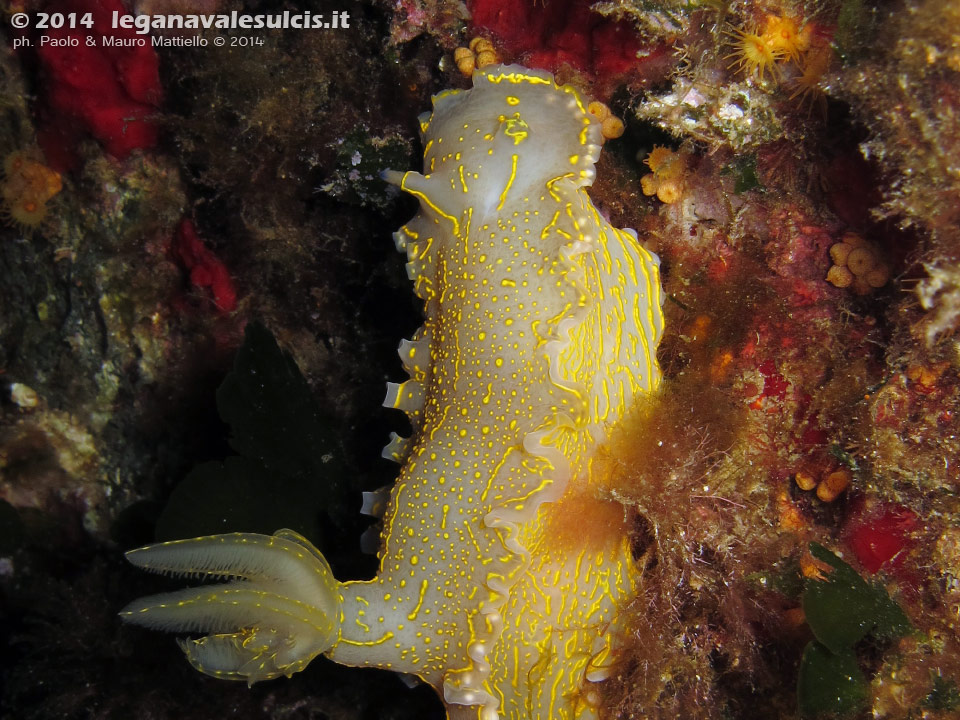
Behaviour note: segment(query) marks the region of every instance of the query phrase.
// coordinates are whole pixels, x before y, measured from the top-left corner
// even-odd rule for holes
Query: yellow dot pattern
[[[441,692],[453,718],[583,720],[596,717],[589,685],[607,672],[616,611],[635,586],[625,539],[580,542],[579,522],[589,523],[590,458],[639,393],[650,392],[660,380],[654,354],[662,331],[658,262],[629,231],[612,228],[586,194],[600,150],[600,129],[573,89],[556,85],[552,76],[509,65],[475,73],[473,89],[437,95],[432,115],[422,118],[425,174],[388,172],[384,176],[420,200],[420,213],[394,235],[416,293],[424,302],[425,325],[398,350],[410,380],[388,386],[385,405],[406,411],[415,430],[412,438],[393,437],[383,454],[404,464],[385,511],[379,574],[372,581],[338,583],[322,555],[297,533],[219,535],[151,546],[127,554],[132,563],[148,570],[229,580],[222,584],[197,587],[134,601],[121,614],[126,620],[157,629],[211,634],[181,643],[191,663],[207,674],[253,682],[299,671],[320,652],[344,664],[381,667],[418,675]],[[572,507],[574,541],[557,542],[556,533],[569,532]]]
[[[384,454],[405,462],[387,509],[379,575],[374,581],[344,585],[342,639],[330,654],[337,661],[416,673],[439,689],[449,705],[475,705],[478,718],[578,717],[591,711],[576,695],[609,646],[609,628],[616,606],[630,588],[626,548],[586,551],[579,557],[559,557],[543,539],[543,511],[585,472],[588,458],[639,392],[652,390],[660,378],[654,355],[662,328],[658,263],[629,232],[610,227],[586,194],[600,149],[599,127],[572,88],[557,86],[551,76],[511,66],[475,73],[473,90],[437,95],[432,115],[422,121],[425,173],[387,173],[386,178],[420,200],[420,213],[396,233],[395,242],[408,257],[407,272],[425,308],[425,325],[399,352],[412,379],[388,389],[385,405],[406,411],[416,431],[408,443],[396,438]]]

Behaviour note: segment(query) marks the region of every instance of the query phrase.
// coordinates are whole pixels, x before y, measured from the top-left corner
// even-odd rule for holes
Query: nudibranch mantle
[[[587,196],[600,150],[601,130],[573,88],[557,85],[551,75],[515,66],[498,66],[473,73],[473,89],[440,93],[421,125],[425,152],[424,173],[387,171],[383,177],[419,199],[420,212],[394,235],[417,294],[424,302],[425,324],[399,351],[410,380],[389,386],[385,405],[406,411],[415,430],[409,440],[394,436],[383,454],[404,463],[383,517],[379,574],[371,581],[338,583],[320,553],[296,533],[222,535],[150,546],[127,554],[132,563],[150,570],[228,578],[230,582],[137,600],[121,612],[126,620],[161,629],[210,632],[210,636],[181,643],[190,661],[205,673],[253,682],[299,671],[320,652],[345,665],[382,667],[416,675],[439,690],[453,719],[594,718],[591,684],[607,673],[617,605],[630,596],[637,577],[625,533],[581,533],[595,499],[590,460],[638,394],[652,391],[660,381],[655,352],[663,328],[657,258],[640,246],[633,231],[613,228]]]

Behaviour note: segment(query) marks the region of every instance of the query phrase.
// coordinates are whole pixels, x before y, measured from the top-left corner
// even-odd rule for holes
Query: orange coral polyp
[[[644,161],[656,175],[659,180],[663,180],[677,178],[684,174],[685,168],[685,159],[682,154],[663,146],[655,146]]]
[[[727,67],[743,70],[746,75],[756,75],[761,81],[769,70],[772,79],[776,80],[779,73],[775,63],[784,57],[783,50],[772,47],[768,43],[764,36],[734,28],[731,34],[735,41],[734,45],[735,51],[727,56],[727,59],[734,59]]]
[[[808,103],[812,106],[819,105],[822,114],[826,115],[826,95],[820,84],[823,76],[828,70],[833,58],[833,49],[827,44],[812,47],[805,55],[801,69],[801,74],[792,81],[793,92],[790,96],[791,100],[799,97],[801,106]]]
[[[662,146],[654,146],[647,157],[644,162],[648,165],[653,172],[657,172],[660,169],[664,162],[668,160],[673,153],[669,148]]]
[[[5,214],[18,225],[30,228],[39,226],[43,221],[46,215],[46,206],[31,202],[27,202],[18,206],[14,205],[8,208]]]
[[[32,159],[26,151],[15,151],[6,157],[4,163],[4,176],[0,187],[3,215],[17,224],[26,228],[38,227],[43,221],[47,213],[46,203],[62,190],[62,179],[59,173]]]
[[[810,44],[810,32],[805,25],[801,30],[797,22],[791,18],[772,15],[768,15],[766,28],[761,37],[767,46],[775,53],[779,53],[790,60],[799,61],[801,53],[806,51]]]
[[[679,201],[683,193],[686,170],[686,157],[684,153],[674,151],[662,146],[655,146],[644,161],[653,172],[641,177],[641,187],[644,194],[648,196],[656,194],[661,201],[667,204],[672,204]]]

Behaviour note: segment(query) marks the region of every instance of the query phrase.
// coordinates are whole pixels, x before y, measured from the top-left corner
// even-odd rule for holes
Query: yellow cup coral
[[[625,130],[624,122],[619,118],[613,115],[609,107],[603,103],[598,101],[594,101],[588,104],[587,111],[601,122],[601,131],[604,141],[621,137]]]
[[[769,76],[775,86],[781,79],[780,66],[791,62],[795,68],[788,83],[792,88],[791,100],[800,97],[800,105],[818,106],[822,115],[826,115],[826,97],[820,82],[832,62],[834,51],[822,32],[818,34],[814,23],[800,20],[787,16],[768,14],[762,29],[755,27],[749,30],[732,27],[727,33],[732,39],[733,52],[726,56],[731,69],[742,70],[746,76],[755,76],[762,82]]]
[[[834,52],[830,44],[820,43],[812,47],[804,55],[800,65],[800,74],[791,81],[793,89],[790,99],[800,98],[801,107],[809,102],[811,107],[818,105],[821,115],[826,115],[826,95],[821,85],[821,80],[833,61]]]
[[[47,202],[62,190],[62,180],[60,174],[37,161],[24,151],[15,151],[7,156],[4,163],[4,175],[0,187],[0,195],[3,215],[9,220],[26,229],[36,228],[43,222],[47,213]]]
[[[773,53],[794,61],[799,61],[801,53],[806,51],[810,46],[811,29],[809,25],[800,27],[797,21],[792,18],[768,14],[766,20],[766,26],[760,38]]]
[[[734,52],[725,57],[733,61],[727,67],[743,70],[746,75],[755,75],[762,81],[768,72],[773,80],[777,79],[779,71],[775,63],[785,57],[785,53],[781,48],[772,46],[763,35],[758,33],[755,29],[749,32],[738,28],[733,28],[730,34],[734,41]]]
[[[885,262],[878,248],[865,240],[856,233],[848,232],[843,236],[842,241],[831,246],[829,252],[833,264],[828,271],[826,280],[838,288],[851,287],[858,295],[865,295],[883,286],[890,280],[890,266]]]
[[[656,145],[645,160],[652,172],[641,177],[641,188],[644,194],[648,196],[656,194],[661,201],[667,204],[677,203],[682,197],[685,185],[687,157],[684,153],[672,151],[668,148]]]
[[[466,77],[470,77],[475,69],[481,69],[502,62],[491,41],[481,37],[476,37],[471,40],[468,47],[458,47],[454,52],[454,60],[460,72]]]

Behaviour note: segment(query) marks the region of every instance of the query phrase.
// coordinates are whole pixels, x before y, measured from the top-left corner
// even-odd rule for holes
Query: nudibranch
[[[473,73],[473,88],[434,96],[432,115],[421,117],[425,173],[387,171],[383,177],[420,200],[420,212],[394,235],[416,293],[424,302],[425,324],[398,350],[410,380],[389,387],[384,405],[405,410],[415,427],[412,439],[394,437],[383,453],[404,464],[384,512],[379,574],[371,581],[337,582],[321,553],[289,529],[270,536],[237,533],[158,544],[129,552],[129,561],[146,570],[218,578],[228,582],[136,600],[121,612],[124,619],[147,627],[209,635],[180,642],[190,662],[205,674],[254,682],[297,672],[320,653],[347,665],[385,668],[418,676],[439,691],[451,719],[589,718],[596,716],[594,683],[609,673],[618,608],[638,582],[626,532],[593,532],[589,508],[615,505],[598,500],[590,459],[636,398],[655,389],[660,379],[655,352],[663,328],[658,259],[641,246],[634,231],[613,228],[587,196],[601,147],[600,125],[572,87],[558,86],[551,75],[517,66],[497,66]]]

